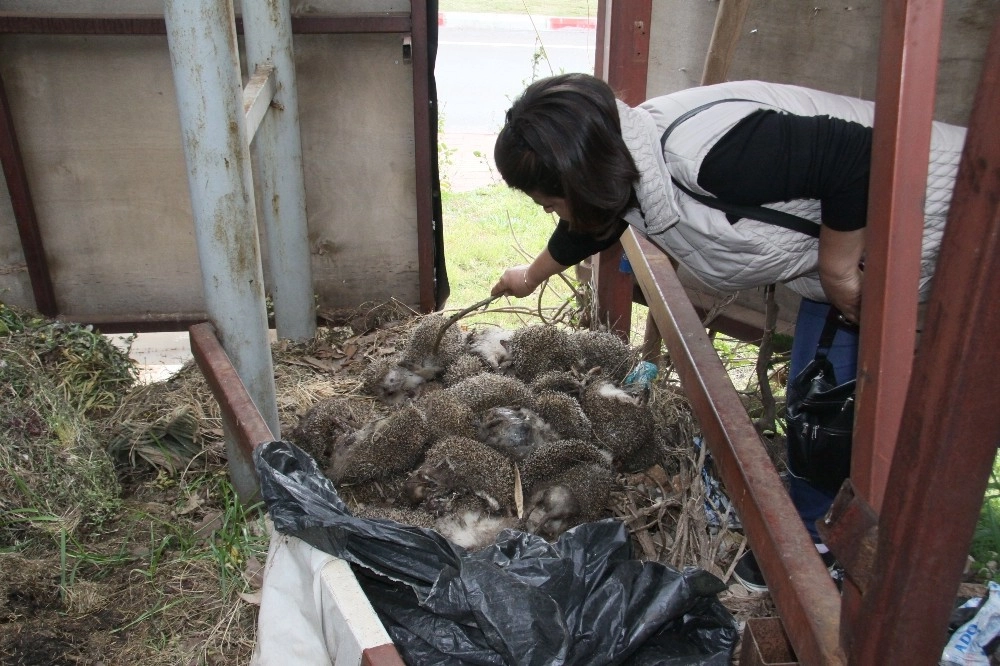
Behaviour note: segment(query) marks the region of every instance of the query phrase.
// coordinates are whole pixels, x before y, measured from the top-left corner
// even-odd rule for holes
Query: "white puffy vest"
[[[671,175],[694,192],[710,194],[698,186],[697,176],[703,160],[718,140],[745,116],[759,109],[774,109],[800,115],[827,115],[872,126],[874,115],[874,103],[795,86],[751,81],[740,81],[693,88],[651,99],[634,108],[618,102],[623,137],[641,174],[636,189],[643,216],[628,216],[629,221],[708,286],[721,291],[733,291],[780,282],[805,297],[826,302],[817,271],[817,239],[764,222],[746,219],[731,225],[723,212],[705,205],[688,196],[671,182]],[[932,129],[923,236],[920,300],[926,300],[935,265],[966,132],[964,128],[935,122]],[[820,201],[801,199],[767,206],[820,222]],[[755,100],[718,103],[699,112],[676,126],[661,151],[660,137],[671,122],[689,110],[716,99]]]

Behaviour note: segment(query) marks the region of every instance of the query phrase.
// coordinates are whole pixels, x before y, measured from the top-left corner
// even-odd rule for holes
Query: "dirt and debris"
[[[0,553],[0,664],[244,664],[253,649],[261,567],[266,557],[267,536],[261,507],[241,507],[227,480],[220,410],[199,371],[191,364],[163,383],[139,384],[127,357],[86,327],[52,323],[0,305],[3,399],[0,403]],[[741,533],[707,510],[701,469],[705,456],[692,446],[698,428],[674,378],[666,371],[641,396],[625,395],[649,410],[648,434],[656,453],[627,462],[625,453],[579,437],[596,430],[581,401],[605,382],[618,388],[636,358],[604,338],[585,352],[617,359],[596,372],[593,359],[578,366],[541,355],[526,361],[512,344],[518,336],[539,339],[557,338],[563,352],[584,338],[582,331],[488,333],[454,326],[456,333],[479,343],[473,354],[445,346],[428,361],[414,350],[414,331],[433,322],[389,305],[356,315],[353,326],[323,327],[310,343],[277,342],[272,348],[282,433],[306,443],[315,459],[332,461],[338,440],[358,441],[371,423],[407,409],[437,411],[420,442],[420,456],[397,475],[342,483],[342,494],[362,515],[386,515],[414,524],[454,523],[450,529],[481,539],[503,526],[523,527],[532,507],[529,492],[508,505],[511,480],[497,477],[470,495],[481,520],[471,520],[452,493],[411,481],[425,450],[447,438],[465,438],[452,447],[485,446],[477,437],[497,426],[481,416],[488,412],[521,438],[525,459],[538,449],[562,447],[592,464],[576,472],[606,490],[606,503],[588,504],[581,516],[618,516],[630,527],[638,556],[678,566],[700,566],[726,580],[734,557],[745,547]],[[407,368],[416,375],[402,401],[365,390],[377,365]],[[547,485],[536,502],[533,526],[546,525],[552,537],[572,523],[551,510],[566,507],[560,494]],[[734,584],[722,599],[738,618],[773,613],[768,596],[750,595]],[[386,502],[404,495],[408,478],[410,494],[435,495],[438,504]],[[475,385],[483,372],[515,381],[501,388]],[[448,453],[436,459],[440,467],[454,464]]]

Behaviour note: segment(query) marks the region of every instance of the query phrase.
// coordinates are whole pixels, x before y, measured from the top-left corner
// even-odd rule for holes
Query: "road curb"
[[[438,16],[438,27],[476,29],[557,31],[568,30],[596,30],[596,18],[586,17],[530,16],[526,14],[499,14],[460,12],[440,12]]]

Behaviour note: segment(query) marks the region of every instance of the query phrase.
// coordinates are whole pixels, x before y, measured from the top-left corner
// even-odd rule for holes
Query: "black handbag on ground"
[[[838,384],[831,364],[827,357],[840,321],[838,310],[831,308],[822,332],[815,357],[789,384],[786,396],[786,432],[789,469],[793,475],[804,479],[814,486],[834,495],[850,473],[851,449],[854,419],[855,379]]]

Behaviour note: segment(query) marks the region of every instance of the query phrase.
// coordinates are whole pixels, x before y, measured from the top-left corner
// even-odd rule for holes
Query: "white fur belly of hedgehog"
[[[524,524],[527,530],[549,539],[554,539],[573,526],[599,519],[609,513],[610,494],[615,480],[613,472],[605,466],[597,464],[578,464],[552,477],[534,485],[526,502]]]
[[[537,413],[525,407],[495,407],[483,412],[477,422],[476,439],[515,460],[522,460],[544,442],[554,440],[557,434]]]
[[[493,372],[505,372],[511,364],[511,341],[514,331],[496,327],[487,327],[469,331],[467,339],[467,346],[470,353],[482,359]]]

